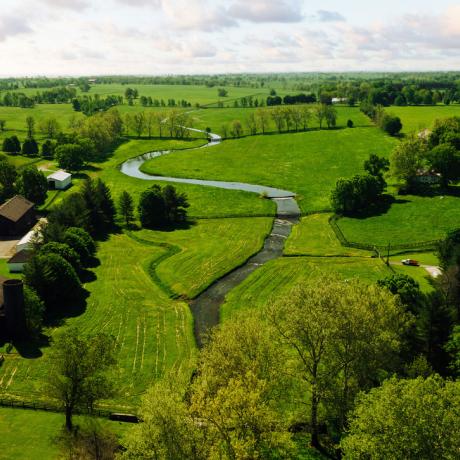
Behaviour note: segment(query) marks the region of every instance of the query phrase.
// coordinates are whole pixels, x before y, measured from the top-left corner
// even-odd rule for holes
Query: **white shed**
[[[61,170],[58,171],[48,176],[47,179],[49,185],[51,189],[63,190],[69,187],[71,183],[71,174]]]
[[[16,252],[19,252],[23,250],[31,250],[33,247],[33,243],[32,245],[34,234],[35,234],[35,230],[30,230],[26,235],[22,237],[16,245]]]

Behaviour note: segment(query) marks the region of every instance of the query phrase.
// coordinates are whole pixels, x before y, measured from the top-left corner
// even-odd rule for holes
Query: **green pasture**
[[[289,291],[295,285],[320,273],[337,273],[344,278],[357,277],[367,282],[374,282],[392,273],[380,259],[345,257],[283,257],[269,262],[253,273],[244,281],[227,295],[226,300],[221,309],[221,317],[224,321],[229,318],[235,313],[249,308],[262,308],[273,298],[281,296]]]
[[[155,243],[172,245],[175,253],[160,264],[156,271],[159,278],[168,286],[170,290],[178,295],[193,298],[213,282],[244,262],[262,247],[266,236],[271,230],[272,218],[227,218],[225,219],[202,219],[195,222],[188,228],[178,229],[171,232],[144,230],[135,233],[135,237]]]
[[[399,245],[416,243],[440,239],[444,237],[447,231],[458,228],[460,220],[460,198],[453,196],[444,196],[424,197],[408,195],[398,197],[396,203],[392,204],[388,211],[380,215],[364,218],[342,218],[337,223],[345,236],[349,241],[374,245]]]
[[[220,100],[226,103],[231,100],[251,95],[258,95],[260,99],[265,98],[269,95],[269,88],[256,88],[227,86],[228,96],[223,98],[218,97],[218,88],[221,86],[211,87],[196,85],[164,85],[142,84],[114,84],[97,83],[91,85],[90,91],[83,94],[77,86],[77,95],[81,95],[95,96],[96,94],[101,96],[114,95],[124,95],[127,88],[137,89],[140,96],[152,97],[152,99],[164,100],[166,104],[169,99],[175,99],[176,103],[183,99],[193,104],[210,104],[215,103]],[[22,88],[16,91],[31,96],[38,92],[42,92],[47,90],[32,88]],[[139,99],[135,99],[135,104],[139,104]]]
[[[284,254],[289,255],[329,256],[359,256],[363,257],[370,256],[370,252],[342,246],[336,236],[329,223],[329,219],[333,215],[329,213],[323,213],[319,214],[314,214],[301,218],[300,223],[294,226],[290,235],[285,244]]]
[[[56,413],[50,412],[8,408],[0,407],[0,460],[29,460],[33,459],[50,460],[58,459],[59,454],[59,450],[54,440],[59,434],[64,425],[64,415]],[[130,426],[119,422],[114,422],[100,419],[101,423],[113,432],[120,437],[129,430]],[[80,423],[81,417],[75,417],[75,424]]]
[[[393,106],[387,109],[386,110],[400,117],[403,125],[403,133],[418,132],[427,128],[431,128],[436,119],[448,118],[454,116],[460,116],[460,105],[451,105],[447,106],[443,105],[439,105],[435,106],[405,106],[401,107]]]
[[[314,131],[297,133],[252,136],[234,140],[228,140],[215,147],[198,151],[186,151],[150,160],[142,168],[144,172],[161,175],[202,179],[237,181],[276,187],[289,190],[298,194],[298,199],[302,212],[329,209],[329,196],[338,178],[351,176],[363,171],[363,164],[372,152],[387,157],[398,141],[384,134],[375,127]]]
[[[84,285],[89,294],[85,309],[77,308],[59,329],[74,325],[84,335],[103,331],[116,337],[118,364],[113,377],[117,383],[118,394],[108,404],[117,408],[130,408],[138,403],[141,395],[152,381],[161,377],[171,370],[188,373],[194,360],[195,352],[191,315],[188,305],[182,301],[171,300],[148,274],[150,264],[164,254],[165,249],[138,243],[124,234],[110,236],[109,240],[100,244],[98,255],[101,263],[94,271],[94,280]],[[37,351],[25,350],[20,348],[7,356],[0,370],[0,396],[14,397],[26,399],[41,399],[43,385],[51,365],[48,346]],[[57,330],[53,328],[46,331],[52,338]]]
[[[222,125],[230,125],[235,120],[239,120],[242,124],[244,132],[247,133],[248,129],[246,125],[246,121],[250,114],[257,112],[257,108],[210,108],[190,112],[194,120],[194,126],[200,129],[211,128],[212,132],[222,134]],[[359,109],[354,107],[340,106],[336,107],[338,115],[337,120],[337,127],[346,127],[347,120],[350,119],[354,122],[355,127],[362,127],[371,126],[371,122]],[[266,132],[276,132],[276,126],[271,118],[270,119]],[[308,126],[311,128],[319,128],[319,124],[312,115]],[[268,110],[272,109],[268,106]]]

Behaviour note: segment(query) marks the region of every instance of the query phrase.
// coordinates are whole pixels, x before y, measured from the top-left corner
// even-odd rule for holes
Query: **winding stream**
[[[236,182],[180,178],[151,175],[142,172],[140,168],[145,161],[164,155],[175,152],[175,150],[148,152],[147,153],[126,161],[120,167],[121,172],[131,177],[143,180],[183,183],[251,192],[259,194],[263,194],[276,203],[277,209],[276,216],[270,234],[266,237],[263,248],[257,253],[251,257],[242,265],[217,280],[198,296],[189,303],[194,319],[194,332],[197,344],[200,348],[208,330],[219,323],[220,309],[228,292],[245,280],[251,273],[267,262],[282,256],[286,238],[290,235],[292,226],[298,222],[300,211],[293,192],[266,186]],[[221,139],[220,135],[209,133],[210,141],[205,145],[194,150],[211,147],[220,143]],[[205,132],[195,129],[188,129],[198,132]]]

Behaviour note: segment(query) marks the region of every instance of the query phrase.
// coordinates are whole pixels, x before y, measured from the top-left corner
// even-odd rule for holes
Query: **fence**
[[[38,410],[57,413],[64,412],[64,409],[56,405],[49,404],[42,402],[24,401],[9,399],[0,398],[0,407],[6,407],[20,409]],[[126,412],[126,408],[123,410],[112,410],[97,408],[92,410],[92,415],[100,417],[108,418],[112,413],[117,412]],[[75,411],[75,414],[80,415],[89,412],[81,411]]]
[[[388,246],[376,245],[362,243],[350,242],[345,236],[336,222],[341,218],[338,215],[334,215],[329,218],[329,223],[335,234],[337,238],[340,242],[342,246],[349,247],[371,251],[379,252],[388,250]],[[398,244],[391,244],[391,251],[398,250],[423,249],[432,249],[436,247],[442,240],[431,240],[421,242]]]

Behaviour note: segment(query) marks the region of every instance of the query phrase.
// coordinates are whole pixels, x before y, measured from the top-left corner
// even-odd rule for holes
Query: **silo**
[[[10,279],[3,282],[4,307],[7,331],[9,338],[15,339],[24,338],[26,334],[26,322],[24,300],[23,284],[22,280],[16,279]]]

